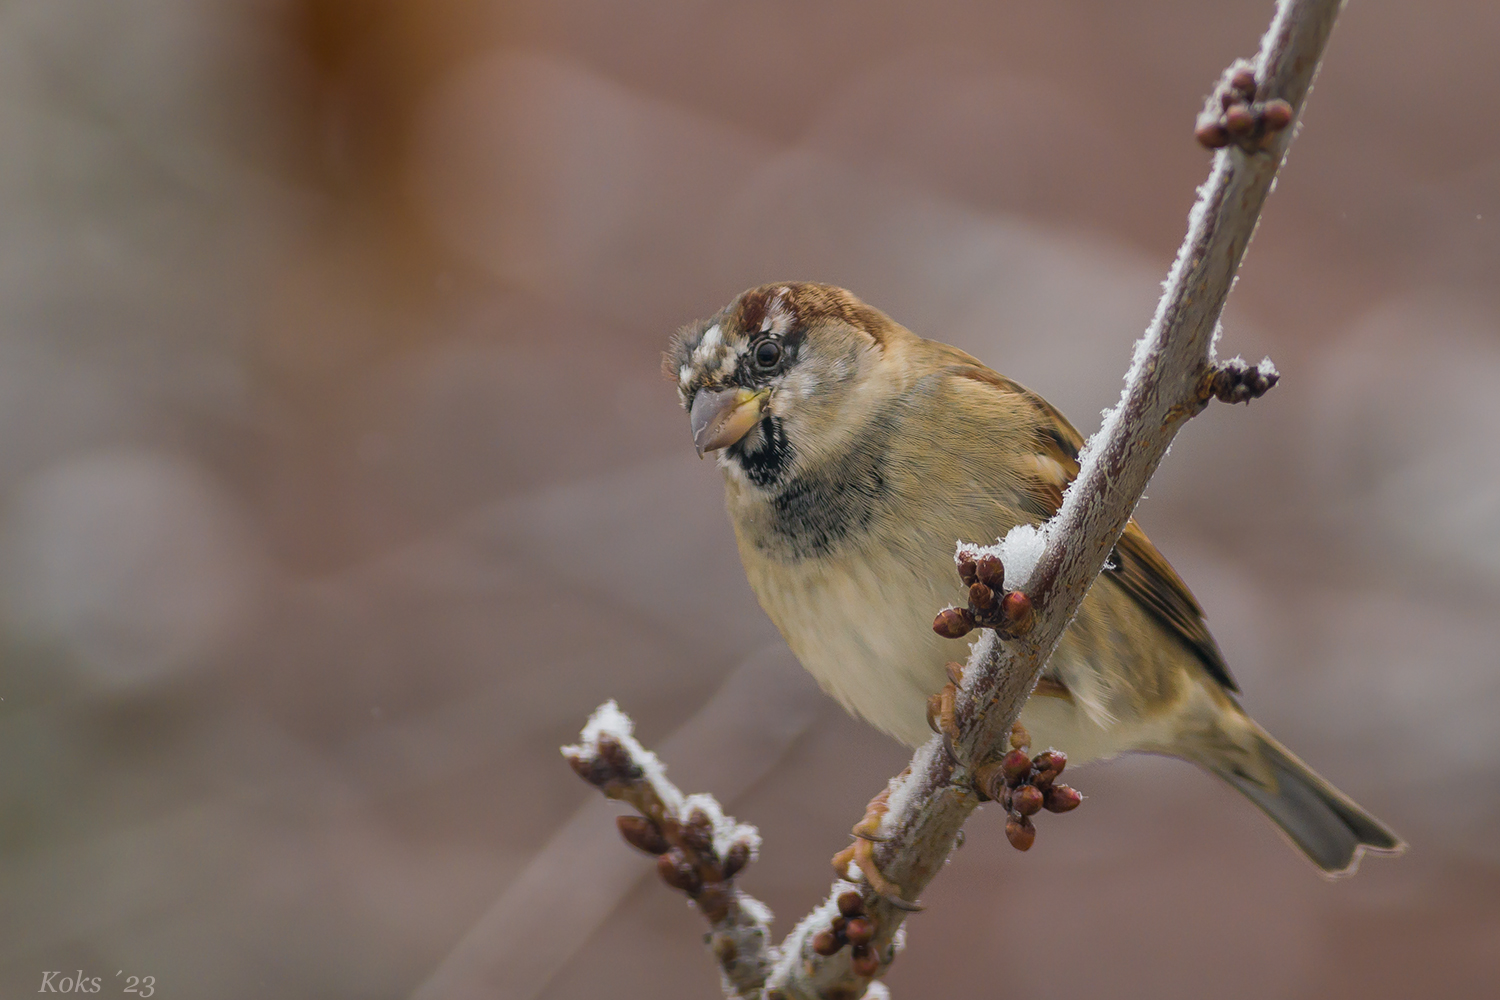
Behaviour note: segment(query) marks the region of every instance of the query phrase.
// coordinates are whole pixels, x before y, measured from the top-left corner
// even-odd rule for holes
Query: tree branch
[[[1189,216],[1188,234],[1173,264],[1154,318],[1136,348],[1121,399],[1080,455],[1080,471],[1055,517],[1040,529],[1017,529],[997,549],[1005,567],[1004,588],[1029,598],[1032,615],[997,619],[1007,637],[988,631],[976,647],[943,719],[949,730],[916,751],[909,769],[891,783],[883,814],[868,817],[869,856],[885,881],[913,900],[939,871],[956,843],[963,824],[978,804],[975,772],[1000,758],[1008,735],[1060,637],[1079,608],[1178,429],[1213,398],[1239,402],[1262,394],[1277,377],[1271,365],[1215,364],[1214,342],[1223,306],[1282,161],[1342,3],[1338,0],[1281,0],[1254,63],[1238,62],[1227,70],[1198,121],[1197,138],[1217,150],[1212,172]],[[754,973],[727,983],[731,996],[805,1000],[859,997],[892,959],[909,905],[878,893],[866,878],[861,886],[860,917],[871,926],[866,946],[833,950],[827,932],[834,929],[852,942],[839,898],[857,886],[837,881],[826,903],[796,927],[781,947],[756,953]]]

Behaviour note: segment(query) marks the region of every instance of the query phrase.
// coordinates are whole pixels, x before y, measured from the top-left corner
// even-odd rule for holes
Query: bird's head
[[[772,489],[819,461],[836,455],[898,389],[890,360],[898,339],[912,336],[880,312],[839,287],[810,283],[788,282],[759,286],[739,295],[716,315],[681,329],[664,358],[664,373],[676,382],[682,404],[689,412],[694,443],[699,453],[718,452],[720,467],[762,489]]]

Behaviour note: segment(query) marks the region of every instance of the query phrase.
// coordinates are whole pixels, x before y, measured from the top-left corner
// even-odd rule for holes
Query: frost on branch
[[[578,744],[561,748],[574,771],[608,797],[632,804],[640,815],[616,818],[622,836],[630,845],[657,857],[657,872],[666,884],[687,894],[711,925],[708,943],[720,966],[728,995],[752,995],[763,983],[776,954],[769,937],[772,915],[768,908],[734,886],[734,878],[758,856],[761,839],[756,828],[725,815],[719,803],[709,794],[684,795],[667,778],[663,763],[633,737],[633,723],[612,700],[597,709],[584,728]]]

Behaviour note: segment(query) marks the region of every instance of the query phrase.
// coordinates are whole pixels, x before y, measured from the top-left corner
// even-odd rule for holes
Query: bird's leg
[[[851,833],[855,839],[851,844],[832,858],[833,867],[842,879],[848,877],[848,866],[853,863],[874,891],[900,910],[916,911],[922,907],[906,900],[900,886],[886,878],[879,868],[874,856],[875,845],[885,839],[880,833],[881,823],[887,811],[891,787],[889,785],[871,800],[861,821],[852,828]],[[900,781],[910,773],[909,767],[895,780]]]
[[[934,732],[944,737],[945,748],[950,757],[957,759],[954,745],[959,737],[958,729],[954,714],[958,685],[962,683],[963,666],[956,662],[948,662],[945,667],[949,681],[940,691],[928,698],[927,719],[929,726]]]

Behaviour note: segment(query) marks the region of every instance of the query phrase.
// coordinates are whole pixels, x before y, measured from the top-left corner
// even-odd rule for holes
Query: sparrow
[[[948,682],[944,664],[955,658],[953,641],[933,632],[934,612],[967,599],[954,567],[955,543],[997,540],[1018,524],[1039,524],[1053,515],[1076,473],[1083,439],[1062,414],[1036,394],[954,347],[919,337],[841,287],[788,281],[746,290],[715,315],[679,330],[664,358],[664,373],[676,383],[699,455],[715,453],[740,556],[757,599],[804,667],[844,707],[910,747],[929,739],[928,699]],[[1398,852],[1405,846],[1388,828],[1300,761],[1248,716],[1202,609],[1180,577],[1132,519],[1049,660],[1019,719],[1034,745],[1055,747],[1073,764],[1133,751],[1178,756],[1217,775],[1259,807],[1321,871],[1331,876],[1352,872],[1364,851]]]

